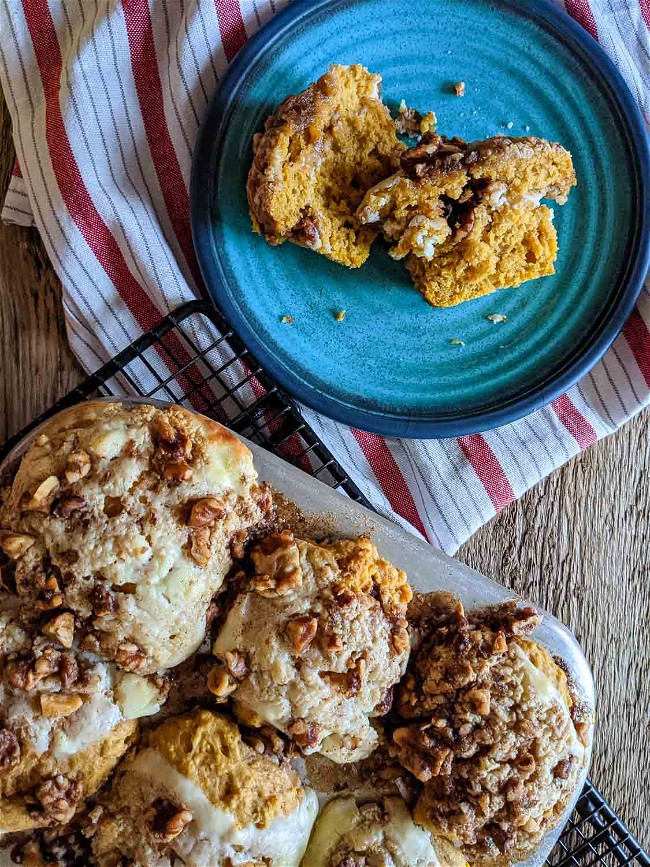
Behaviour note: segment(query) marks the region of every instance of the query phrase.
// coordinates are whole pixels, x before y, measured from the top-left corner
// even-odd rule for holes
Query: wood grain
[[[650,484],[650,427],[647,413],[550,476],[487,525],[459,550],[458,558],[551,610],[577,634],[593,667],[598,689],[598,719],[592,779],[645,846],[650,846],[650,645],[648,633],[650,610]],[[18,429],[72,387],[82,375],[67,345],[61,306],[60,286],[35,231],[2,225],[0,229],[0,398],[0,441]],[[0,192],[6,188],[13,159],[8,117],[4,105],[0,105]]]

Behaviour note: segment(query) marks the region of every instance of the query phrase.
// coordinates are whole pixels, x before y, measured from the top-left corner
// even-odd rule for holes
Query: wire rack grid
[[[295,405],[256,361],[219,312],[208,302],[194,301],[181,306],[83,382],[25,428],[0,447],[0,460],[33,428],[63,408],[94,397],[129,394],[152,400],[173,401],[205,413],[227,424],[234,431],[285,459],[366,506],[372,506],[301,416]],[[650,866],[650,858],[593,785],[587,782],[575,810],[546,863],[552,867],[616,867],[628,865]]]

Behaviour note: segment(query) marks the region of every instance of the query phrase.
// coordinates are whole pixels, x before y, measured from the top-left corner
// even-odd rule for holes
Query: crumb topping
[[[418,627],[424,637],[397,692],[395,708],[399,721],[392,733],[393,750],[398,759],[424,786],[415,809],[416,820],[431,830],[459,842],[469,863],[521,860],[534,850],[544,832],[556,823],[573,791],[584,759],[584,748],[571,716],[572,700],[565,675],[543,649],[527,638],[541,619],[534,610],[510,605],[467,616],[460,602],[446,602],[426,614]]]

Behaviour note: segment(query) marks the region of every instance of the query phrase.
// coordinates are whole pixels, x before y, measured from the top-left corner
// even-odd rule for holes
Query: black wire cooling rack
[[[0,448],[0,461],[26,433],[61,409],[92,397],[128,394],[186,405],[222,421],[239,434],[279,455],[370,508],[369,502],[304,420],[295,406],[256,361],[218,311],[207,302],[194,301],[181,306],[92,375]],[[546,863],[552,867],[579,867],[631,865],[650,867],[650,859],[594,786],[588,781],[561,838]]]

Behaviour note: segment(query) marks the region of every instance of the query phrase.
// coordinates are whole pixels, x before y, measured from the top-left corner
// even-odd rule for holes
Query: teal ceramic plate
[[[551,3],[466,0],[295,0],[246,45],[230,68],[211,105],[195,152],[192,179],[192,219],[195,245],[208,290],[253,353],[285,389],[306,404],[348,424],[387,435],[429,437],[458,435],[484,430],[518,418],[551,401],[592,367],[616,336],[632,308],[648,266],[648,149],[642,120],[619,74],[595,42]],[[421,111],[436,110],[439,131],[472,140],[496,134],[539,135],[560,142],[572,152],[578,180],[566,206],[554,206],[560,246],[555,275],[448,309],[432,309],[412,287],[406,271],[376,243],[367,265],[350,271],[292,243],[274,249],[251,231],[245,192],[253,135],[286,95],[300,91],[334,64],[357,62],[382,75],[384,100],[395,109],[402,98]],[[449,85],[462,79],[467,95],[456,98]],[[497,325],[485,317],[495,313],[508,317]],[[345,321],[337,322],[333,312],[346,309]]]

